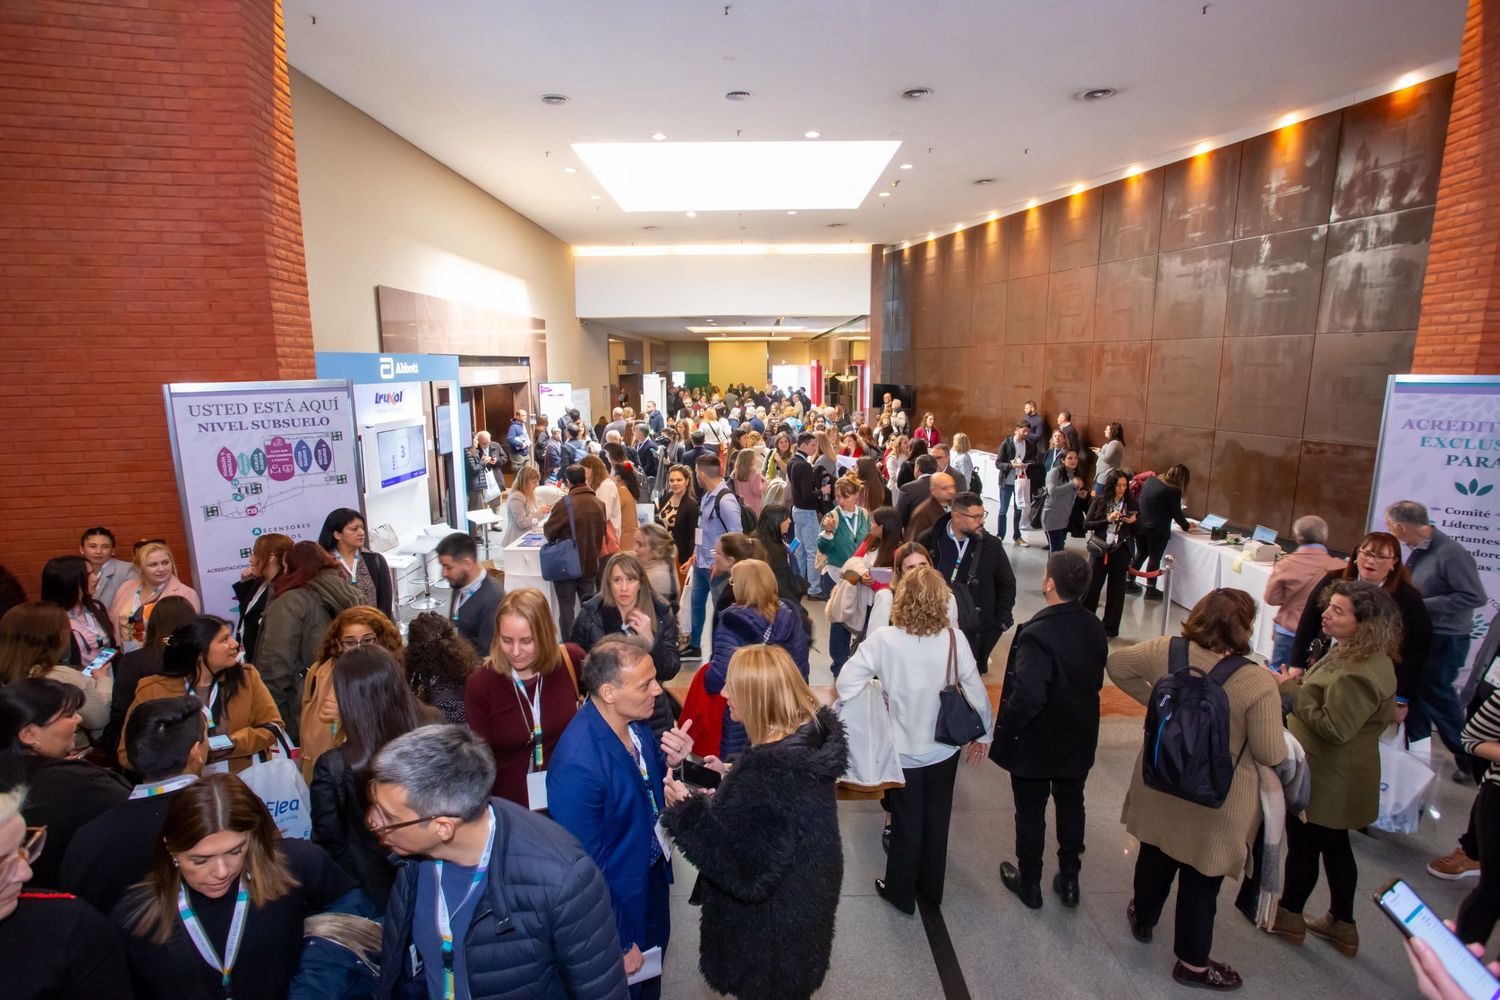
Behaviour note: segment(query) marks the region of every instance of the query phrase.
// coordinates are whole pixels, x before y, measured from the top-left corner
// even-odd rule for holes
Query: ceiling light
[[[860,206],[900,145],[896,140],[801,143],[781,141],[574,144],[572,148],[623,210],[630,212],[681,211],[749,211],[783,209],[854,209]]]
[[[810,130],[804,133],[804,137],[807,139],[817,139],[821,137],[821,132],[814,130]]]
[[[663,141],[668,137],[663,133],[659,131],[652,134],[651,138],[656,141]]]
[[[1396,86],[1399,89],[1404,89],[1418,84],[1423,82],[1422,74],[1412,71],[1404,74],[1397,79]]]
[[[1038,200],[1035,198],[1030,198],[1026,203],[1026,209],[1032,209],[1036,208],[1038,204]]]
[[[913,164],[909,163],[904,163],[899,165],[899,169],[904,170],[909,170],[913,169]]]
[[[1086,185],[1082,182],[1076,182],[1071,189],[1071,195],[1078,195],[1083,193],[1087,190]]]
[[[541,95],[539,99],[543,103],[547,105],[556,106],[563,105],[569,102],[570,99],[566,96],[560,94],[551,93]]]
[[[1143,167],[1139,164],[1132,164],[1126,168],[1125,175],[1127,177],[1132,177],[1142,173]]]
[[[798,214],[796,210],[787,210],[786,214],[792,216]]]
[[[883,191],[879,192],[877,196],[883,198],[887,198],[891,196],[891,192]]]
[[[594,194],[589,196],[591,200],[601,200],[602,195]]]
[[[870,244],[841,243],[827,244],[758,244],[728,243],[724,244],[683,244],[644,246],[576,246],[572,248],[575,257],[684,256],[844,255],[868,255]],[[641,227],[654,230],[660,226]]]
[[[1203,155],[1212,151],[1214,147],[1211,142],[1205,140],[1195,145],[1192,150],[1192,156],[1198,156]]]
[[[1107,99],[1113,96],[1118,92],[1114,88],[1096,88],[1083,91],[1074,96],[1078,99],[1091,102]]]
[[[826,227],[833,229],[839,229],[847,227],[847,223],[840,222],[828,223]]]
[[[994,183],[995,179],[986,177],[977,179],[972,182],[975,186],[986,186]]]
[[[1277,128],[1285,128],[1297,124],[1300,120],[1299,116],[1294,112],[1289,112],[1280,118],[1277,123]]]
[[[578,170],[574,167],[569,166],[562,169],[562,172],[566,174],[575,174]]]
[[[685,214],[687,218],[697,218],[697,211],[687,211]]]
[[[725,94],[725,98],[731,101],[740,102],[747,101],[754,96],[751,92],[743,90],[733,90]]]
[[[930,88],[920,87],[906,90],[901,95],[904,99],[911,100],[921,100],[931,96],[932,92]]]
[[[930,232],[925,236],[928,241],[934,240],[936,237],[936,233]]]
[[[991,211],[993,212],[988,213],[986,221],[989,222],[993,222],[997,221],[1000,217],[998,212]]]
[[[645,225],[640,228],[644,231],[659,231],[661,227],[657,225]]]
[[[771,325],[761,326],[751,326],[745,325],[726,328],[715,328],[699,326],[690,326],[685,328],[688,332],[698,334],[709,334],[713,333],[737,335],[761,335],[781,333],[794,333],[813,332],[813,328],[804,326]]]

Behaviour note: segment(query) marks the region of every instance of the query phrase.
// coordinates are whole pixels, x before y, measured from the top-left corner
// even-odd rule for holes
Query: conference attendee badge
[[[547,771],[532,771],[527,774],[527,785],[529,808],[534,811],[546,810],[548,805],[546,779]]]
[[[670,861],[672,849],[672,842],[660,818],[658,818],[655,824],[654,831],[660,845],[662,851],[663,857]]]
[[[226,759],[215,762],[205,764],[202,770],[202,774],[226,774],[230,773],[229,760]]]
[[[701,525],[695,529],[695,546],[701,546],[703,542],[703,531]]]

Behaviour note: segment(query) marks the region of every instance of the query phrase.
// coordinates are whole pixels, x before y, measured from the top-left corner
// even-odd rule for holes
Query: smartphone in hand
[[[1423,941],[1439,958],[1456,985],[1472,1000],[1492,1000],[1500,991],[1500,983],[1479,958],[1473,955],[1466,947],[1404,880],[1397,878],[1375,894],[1375,902],[1405,936]]]

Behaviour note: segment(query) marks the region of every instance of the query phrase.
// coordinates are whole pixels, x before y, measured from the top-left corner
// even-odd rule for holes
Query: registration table
[[[502,565],[505,577],[505,591],[509,593],[521,588],[535,588],[546,596],[554,621],[559,621],[559,602],[554,584],[542,578],[540,562],[540,550],[544,543],[541,532],[531,532],[520,537],[504,548]]]
[[[1244,559],[1239,548],[1222,542],[1214,543],[1207,532],[1184,532],[1174,526],[1166,552],[1173,557],[1171,596],[1174,603],[1189,609],[1210,592],[1220,587],[1244,590],[1255,600],[1258,609],[1251,645],[1255,652],[1269,658],[1274,644],[1273,620],[1275,608],[1264,603],[1264,595],[1273,564]]]

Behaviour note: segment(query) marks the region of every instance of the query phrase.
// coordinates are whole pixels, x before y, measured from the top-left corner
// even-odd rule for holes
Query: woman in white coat
[[[886,793],[892,814],[891,835],[885,879],[876,879],[876,892],[901,912],[914,913],[917,894],[937,905],[943,897],[950,814],[960,748],[934,740],[941,692],[955,672],[960,689],[984,722],[984,734],[964,750],[972,764],[983,760],[992,736],[992,714],[985,688],[965,639],[949,624],[949,588],[936,570],[919,566],[904,575],[895,588],[890,624],[872,633],[845,664],[837,679],[838,698],[849,699],[863,689],[872,677],[880,677],[887,697],[894,737],[906,785]]]

